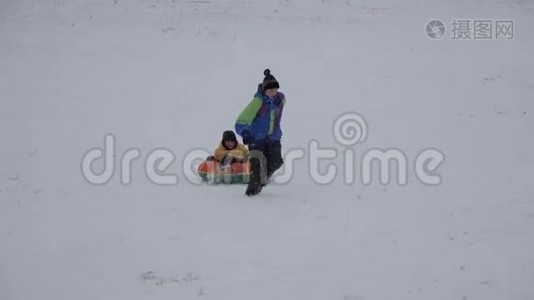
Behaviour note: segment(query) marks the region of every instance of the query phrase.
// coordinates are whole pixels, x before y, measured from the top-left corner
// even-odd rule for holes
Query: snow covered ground
[[[534,2],[515,0],[425,1],[307,0],[254,1],[108,0],[2,0],[0,10],[0,300],[35,299],[328,299],[351,300],[394,299],[534,299],[534,190],[533,186],[534,72]],[[312,140],[341,153],[334,162],[340,168],[345,147],[336,142],[331,128],[337,116],[352,111],[364,117],[369,127],[366,142],[354,146],[356,171],[366,150],[397,148],[408,156],[408,184],[380,184],[377,176],[370,185],[362,185],[358,171],[354,184],[344,184],[341,167],[333,183],[319,186],[309,175],[307,159],[295,161],[295,174],[288,184],[271,184],[256,199],[243,196],[244,186],[198,186],[187,181],[182,171],[184,158],[193,148],[214,149],[224,129],[232,129],[235,118],[252,97],[266,67],[272,70],[287,97],[283,123],[283,151],[306,149]],[[80,167],[83,155],[91,148],[101,147],[108,132],[116,138],[116,171],[106,185],[93,185],[84,180]],[[452,19],[514,20],[514,39],[450,40]],[[145,174],[143,163],[151,151],[163,147],[172,151],[177,159],[167,171],[178,175],[179,183],[171,186],[154,185]],[[441,186],[427,186],[415,177],[414,160],[421,149],[438,148],[446,157],[437,172],[442,178]],[[128,148],[138,147],[142,157],[133,163],[131,184],[121,184],[118,160]],[[448,31],[442,40],[430,40],[425,33],[425,25],[432,19],[443,20]],[[321,163],[323,173],[328,162]]]

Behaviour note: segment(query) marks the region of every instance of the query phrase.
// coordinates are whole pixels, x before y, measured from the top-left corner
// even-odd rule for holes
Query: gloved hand
[[[214,161],[215,160],[214,156],[208,156],[206,159],[206,161]]]
[[[243,140],[243,142],[245,145],[252,144],[254,142],[254,138],[252,136],[249,131],[245,130],[246,131],[243,131],[241,135]]]

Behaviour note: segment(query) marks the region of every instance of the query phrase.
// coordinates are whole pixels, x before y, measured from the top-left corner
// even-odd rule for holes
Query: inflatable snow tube
[[[249,182],[250,172],[250,168],[249,163],[234,163],[229,167],[225,168],[221,168],[220,163],[216,161],[203,161],[198,168],[198,173],[202,180],[208,183],[215,184],[239,184],[241,183],[246,184]]]

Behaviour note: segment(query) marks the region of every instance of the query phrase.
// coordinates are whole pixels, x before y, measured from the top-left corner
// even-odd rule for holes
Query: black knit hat
[[[228,131],[224,131],[222,138],[222,141],[232,141],[237,142],[237,140],[236,136],[234,132],[230,130],[226,130]]]
[[[265,76],[262,83],[262,87],[263,91],[265,91],[269,89],[277,88],[278,89],[279,88],[279,84],[275,77],[272,75],[271,74],[269,69],[265,69],[264,74]]]

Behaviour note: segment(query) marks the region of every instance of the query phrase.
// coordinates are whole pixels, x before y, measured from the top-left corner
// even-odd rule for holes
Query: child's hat
[[[237,140],[236,136],[234,132],[230,130],[226,130],[228,131],[224,131],[222,138],[222,141],[232,141],[237,142]]]

